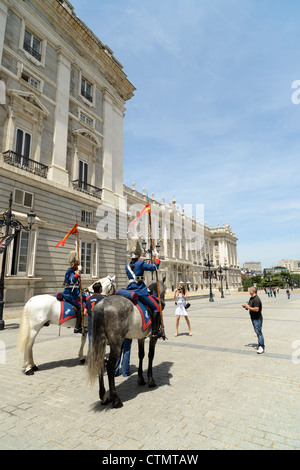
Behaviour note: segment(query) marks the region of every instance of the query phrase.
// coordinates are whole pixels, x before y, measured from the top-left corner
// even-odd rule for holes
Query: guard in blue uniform
[[[74,333],[82,333],[82,328],[81,321],[82,323],[81,314],[80,294],[79,283],[81,271],[81,267],[77,258],[75,250],[69,253],[69,260],[70,268],[66,271],[65,275],[64,284],[65,288],[63,292],[63,295],[66,301],[72,304],[75,308],[77,316],[77,320],[75,328]],[[84,297],[84,294],[81,295]]]
[[[153,265],[139,259],[142,253],[139,241],[137,241],[131,255],[131,261],[126,267],[126,273],[129,280],[129,283],[126,289],[131,290],[137,293],[140,302],[147,306],[151,310],[152,326],[152,337],[161,337],[160,324],[160,312],[159,303],[150,293],[144,281],[144,272],[146,271],[155,272],[159,267],[160,261],[157,257]]]

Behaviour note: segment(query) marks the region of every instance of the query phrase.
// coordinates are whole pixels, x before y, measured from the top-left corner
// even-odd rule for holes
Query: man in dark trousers
[[[96,282],[93,286],[94,293],[90,296],[86,302],[86,307],[84,311],[84,315],[88,315],[88,334],[89,344],[90,344],[92,329],[93,314],[93,310],[96,304],[103,299],[104,299],[104,296],[100,293],[102,293],[102,286],[100,282]]]
[[[262,330],[263,319],[262,312],[262,304],[260,299],[257,294],[257,287],[251,287],[249,291],[251,296],[249,302],[246,304],[242,305],[245,309],[249,311],[254,330],[257,335],[258,339],[258,345],[257,354],[261,354],[265,352],[264,335],[263,337]]]

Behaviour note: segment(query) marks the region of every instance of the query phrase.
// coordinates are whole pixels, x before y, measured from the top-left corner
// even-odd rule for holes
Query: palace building
[[[25,222],[28,210],[33,209],[37,217],[31,233],[20,231],[8,248],[6,264],[6,302],[23,302],[34,294],[53,293],[62,287],[69,251],[74,249],[75,236],[69,237],[65,246],[55,249],[55,245],[78,221],[80,228],[80,248],[84,285],[90,285],[93,280],[114,272],[119,277],[123,275],[126,258],[126,240],[98,240],[96,229],[98,220],[103,214],[102,207],[111,208],[119,219],[119,207],[125,207],[123,185],[123,122],[126,102],[133,96],[135,88],[129,81],[119,61],[115,58],[111,49],[102,43],[76,15],[70,2],[54,0],[4,1],[0,2],[0,100],[0,213],[7,209],[10,193],[13,193],[13,212],[17,220]]]
[[[161,204],[155,200],[154,195],[148,199],[145,188],[142,193],[137,191],[134,182],[131,188],[124,186],[128,210],[128,226],[139,212],[149,201],[151,206],[152,234],[155,245],[162,263],[158,271],[160,279],[166,278],[166,285],[169,293],[176,289],[179,283],[184,283],[190,291],[201,294],[208,292],[209,286],[210,269],[213,290],[219,291],[221,278],[224,291],[241,289],[241,272],[237,255],[237,239],[228,223],[216,228],[210,227],[201,220],[196,220],[192,215],[187,213],[186,208],[180,208],[174,199],[167,204],[164,199]],[[129,235],[139,237],[144,248],[144,258],[151,259],[151,248],[148,241],[149,237],[148,218],[145,214],[135,230],[135,226],[129,230]],[[128,259],[130,255],[129,248],[130,242],[129,238],[127,247]],[[211,266],[207,267],[208,258]]]
[[[133,97],[135,88],[124,73],[123,67],[112,52],[77,16],[71,3],[66,0],[1,0],[0,8],[0,218],[7,209],[12,192],[12,210],[16,220],[26,226],[26,214],[32,209],[37,216],[31,231],[10,229],[16,235],[7,249],[5,268],[5,301],[9,304],[22,304],[34,295],[55,292],[61,289],[69,253],[74,248],[75,236],[71,234],[64,246],[54,247],[75,224],[79,223],[79,246],[83,286],[88,286],[97,279],[116,274],[117,285],[126,285],[125,267],[127,260],[127,238],[128,224],[132,216],[131,206],[145,203],[146,195],[123,185],[123,123],[127,101]],[[228,225],[213,229],[179,212],[174,201],[167,205],[151,199],[153,206],[170,221],[169,227],[161,229],[159,223],[156,244],[160,243],[162,263],[160,275],[166,274],[168,288],[172,289],[180,281],[188,283],[191,290],[202,291],[207,290],[207,280],[205,276],[204,255],[210,254],[216,268],[227,263],[229,288],[240,288],[240,273],[237,257],[237,240]],[[192,236],[199,232],[201,236],[191,249],[187,249],[186,230],[183,237],[174,235],[178,227],[174,221],[183,217],[187,220]],[[215,288],[219,287],[217,277],[213,282]],[[0,227],[0,233],[5,234],[5,226]],[[0,266],[4,259],[0,253]]]

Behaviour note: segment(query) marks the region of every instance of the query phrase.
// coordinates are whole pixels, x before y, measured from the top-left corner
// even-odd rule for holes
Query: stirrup
[[[164,340],[168,339],[167,338],[165,334],[164,328],[163,330],[160,326],[158,332],[153,333],[153,331],[151,335],[154,338],[160,339],[161,338]]]

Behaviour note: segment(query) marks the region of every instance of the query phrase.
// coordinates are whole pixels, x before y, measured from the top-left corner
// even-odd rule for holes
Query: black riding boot
[[[162,336],[162,334],[160,326],[160,313],[157,311],[153,311],[151,317],[152,315],[152,336],[154,337],[158,337],[158,338]]]
[[[75,310],[77,315],[75,328],[74,329],[74,333],[82,333],[82,324],[81,313],[78,309],[74,307],[74,311]]]

